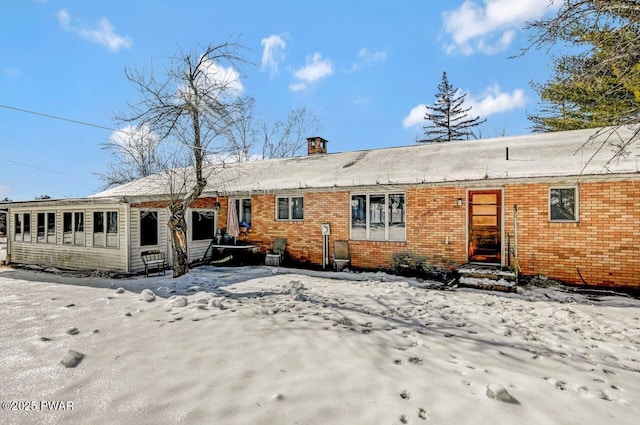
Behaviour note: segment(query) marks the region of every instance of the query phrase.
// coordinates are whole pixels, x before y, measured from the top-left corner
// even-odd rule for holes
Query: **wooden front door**
[[[501,264],[501,206],[502,202],[500,190],[489,190],[487,191],[470,191],[468,200],[469,236],[468,257],[470,262],[475,262]]]

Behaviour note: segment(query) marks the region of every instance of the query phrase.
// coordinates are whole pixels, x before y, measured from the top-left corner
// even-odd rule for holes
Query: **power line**
[[[32,165],[19,162],[7,159],[7,162],[22,166],[31,168],[56,174],[63,175],[67,175],[63,173],[58,171],[48,169]]]
[[[90,123],[76,120],[44,113],[29,110],[0,104],[0,107],[21,112],[26,113],[42,116],[48,118],[60,120],[82,125],[103,129],[111,131],[120,131],[118,130],[104,126]]]

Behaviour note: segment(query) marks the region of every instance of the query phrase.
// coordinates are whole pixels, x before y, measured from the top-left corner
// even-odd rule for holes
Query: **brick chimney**
[[[327,145],[328,141],[320,137],[312,137],[307,139],[308,151],[308,155],[323,154],[327,154]]]

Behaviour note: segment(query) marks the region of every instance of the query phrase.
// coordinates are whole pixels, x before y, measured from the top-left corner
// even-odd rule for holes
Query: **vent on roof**
[[[323,154],[327,154],[327,145],[328,141],[320,137],[313,137],[307,138],[308,150],[308,155]]]

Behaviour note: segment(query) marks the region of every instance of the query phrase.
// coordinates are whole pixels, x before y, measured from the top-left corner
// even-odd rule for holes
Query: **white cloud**
[[[302,82],[294,82],[289,85],[290,90],[295,91],[302,91],[306,89],[308,85]]]
[[[61,28],[67,31],[73,32],[83,38],[92,42],[100,44],[107,47],[111,51],[116,52],[123,48],[130,48],[133,42],[131,38],[127,36],[121,36],[115,33],[113,25],[106,18],[102,18],[98,21],[95,29],[88,28],[80,25],[73,25],[69,14],[65,9],[61,9],[57,15]]]
[[[294,72],[294,78],[298,80],[290,84],[290,89],[294,91],[299,91],[304,90],[321,79],[331,75],[334,73],[334,64],[328,59],[322,59],[321,54],[316,52],[311,56],[307,57],[306,65]]]
[[[426,104],[420,104],[412,109],[409,114],[403,119],[402,123],[405,128],[409,128],[417,125],[423,123],[425,115],[427,111]]]
[[[494,114],[508,111],[519,108],[523,108],[528,103],[523,89],[516,89],[511,92],[502,92],[498,84],[494,84],[486,89],[480,97],[475,97],[467,94],[463,108],[472,107],[470,114],[473,116],[478,116],[482,119]],[[410,128],[424,123],[424,117],[427,111],[427,104],[419,104],[411,110],[402,122],[404,128]]]
[[[202,80],[198,84],[203,84],[209,87],[218,85],[228,94],[235,96],[239,96],[244,91],[244,87],[241,81],[240,75],[238,71],[232,67],[225,67],[214,62],[208,59],[203,60],[205,72],[201,76]]]
[[[118,145],[130,150],[136,146],[146,145],[150,147],[156,145],[159,141],[158,137],[150,130],[149,125],[145,123],[140,127],[136,127],[129,125],[119,130],[115,131],[109,136],[109,140]]]
[[[494,54],[508,48],[515,36],[515,30],[521,28],[524,22],[542,17],[546,12],[556,9],[560,6],[560,0],[482,0],[482,6],[476,0],[466,0],[459,8],[452,11],[448,11],[443,14],[445,33],[451,37],[452,42],[445,45],[445,50],[449,53],[457,52],[468,55],[478,51],[488,54]]]
[[[198,75],[195,84],[200,91],[208,93],[208,96],[219,96],[233,98],[240,96],[244,91],[239,72],[232,67],[226,67],[218,64],[207,58],[202,58],[201,71]],[[193,95],[193,89],[189,86],[185,84],[178,88],[177,93],[178,98],[182,101],[189,100]]]
[[[352,67],[350,71],[357,71],[366,66],[373,66],[377,64],[386,62],[387,56],[387,50],[371,52],[366,48],[363,48],[359,51],[357,60]]]
[[[523,89],[516,89],[511,92],[501,92],[498,83],[486,89],[484,93],[478,98],[468,95],[467,99],[467,104],[473,108],[471,112],[474,116],[477,115],[483,118],[497,113],[504,112],[519,108],[523,108],[526,104],[527,100]]]
[[[285,41],[286,35],[284,37],[277,35],[270,35],[270,36],[261,40],[261,43],[264,47],[261,65],[261,70],[269,72],[270,78],[277,74],[279,65],[285,58],[284,50],[287,46]]]
[[[13,78],[17,77],[21,75],[21,70],[18,68],[5,68],[4,70],[3,68],[3,73],[9,77],[13,77]]]

